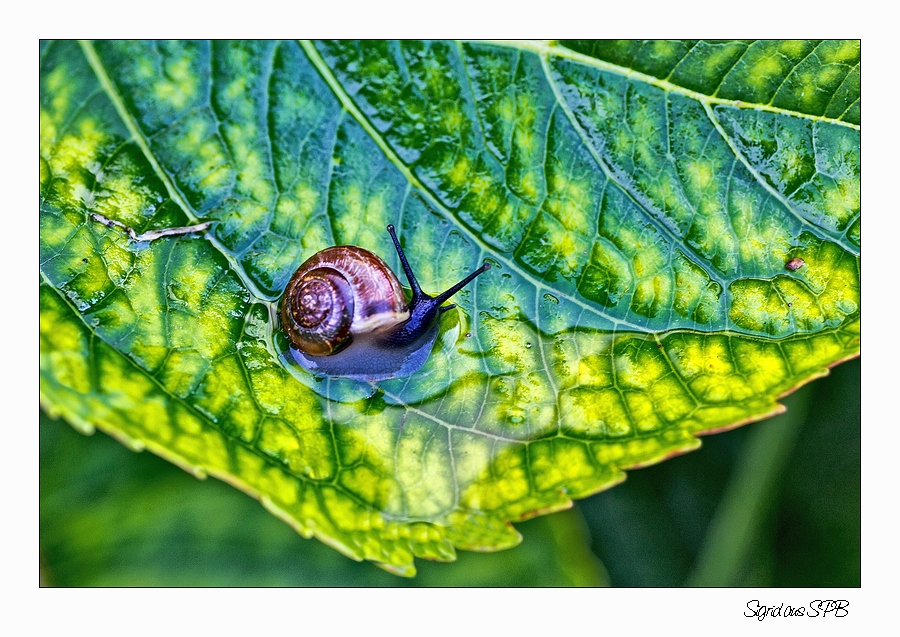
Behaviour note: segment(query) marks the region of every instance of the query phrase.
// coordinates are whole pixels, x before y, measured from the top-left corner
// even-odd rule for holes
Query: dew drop
[[[525,347],[529,349],[533,346],[532,345],[530,342],[526,342]]]
[[[467,332],[465,335],[466,338],[471,338],[472,336],[471,332]]]

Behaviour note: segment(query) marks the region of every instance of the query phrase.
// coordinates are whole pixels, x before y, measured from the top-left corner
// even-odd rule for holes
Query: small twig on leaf
[[[211,221],[201,223],[189,226],[167,228],[151,230],[140,234],[136,233],[134,229],[118,221],[106,217],[98,213],[91,212],[89,215],[92,219],[111,228],[116,227],[123,229],[128,235],[131,240],[135,242],[150,242],[163,237],[188,235],[192,233],[205,231],[212,225]]]

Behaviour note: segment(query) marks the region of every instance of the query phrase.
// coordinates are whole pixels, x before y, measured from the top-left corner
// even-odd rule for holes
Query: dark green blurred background
[[[184,585],[441,586],[565,586],[610,584],[616,586],[746,585],[753,586],[860,586],[860,452],[860,360],[840,364],[832,373],[784,399],[788,414],[705,438],[701,449],[649,468],[632,471],[625,483],[577,503],[573,509],[516,525],[525,537],[515,549],[485,555],[461,551],[456,563],[444,564],[417,560],[419,575],[411,580],[393,576],[370,564],[354,562],[316,540],[305,540],[248,496],[214,479],[200,481],[149,453],[133,453],[101,432],[88,438],[40,414],[40,516],[41,582],[45,585],[72,586]]]

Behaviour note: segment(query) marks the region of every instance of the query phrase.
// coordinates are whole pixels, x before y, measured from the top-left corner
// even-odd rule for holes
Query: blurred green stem
[[[740,586],[754,540],[758,537],[760,527],[770,512],[773,494],[808,413],[814,390],[813,385],[807,385],[783,401],[788,411],[781,416],[753,425],[716,512],[707,530],[706,536],[693,570],[685,583],[690,586]]]

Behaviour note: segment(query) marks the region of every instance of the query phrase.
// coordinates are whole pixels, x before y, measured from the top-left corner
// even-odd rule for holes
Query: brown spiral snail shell
[[[439,331],[440,316],[454,305],[440,305],[490,267],[487,263],[446,291],[433,297],[422,291],[401,248],[393,226],[389,224],[388,229],[412,291],[412,298],[408,301],[397,277],[379,256],[360,247],[347,245],[330,247],[318,252],[302,264],[289,281],[282,300],[282,324],[290,341],[292,356],[306,369],[323,375],[375,380],[409,375],[424,365]]]

